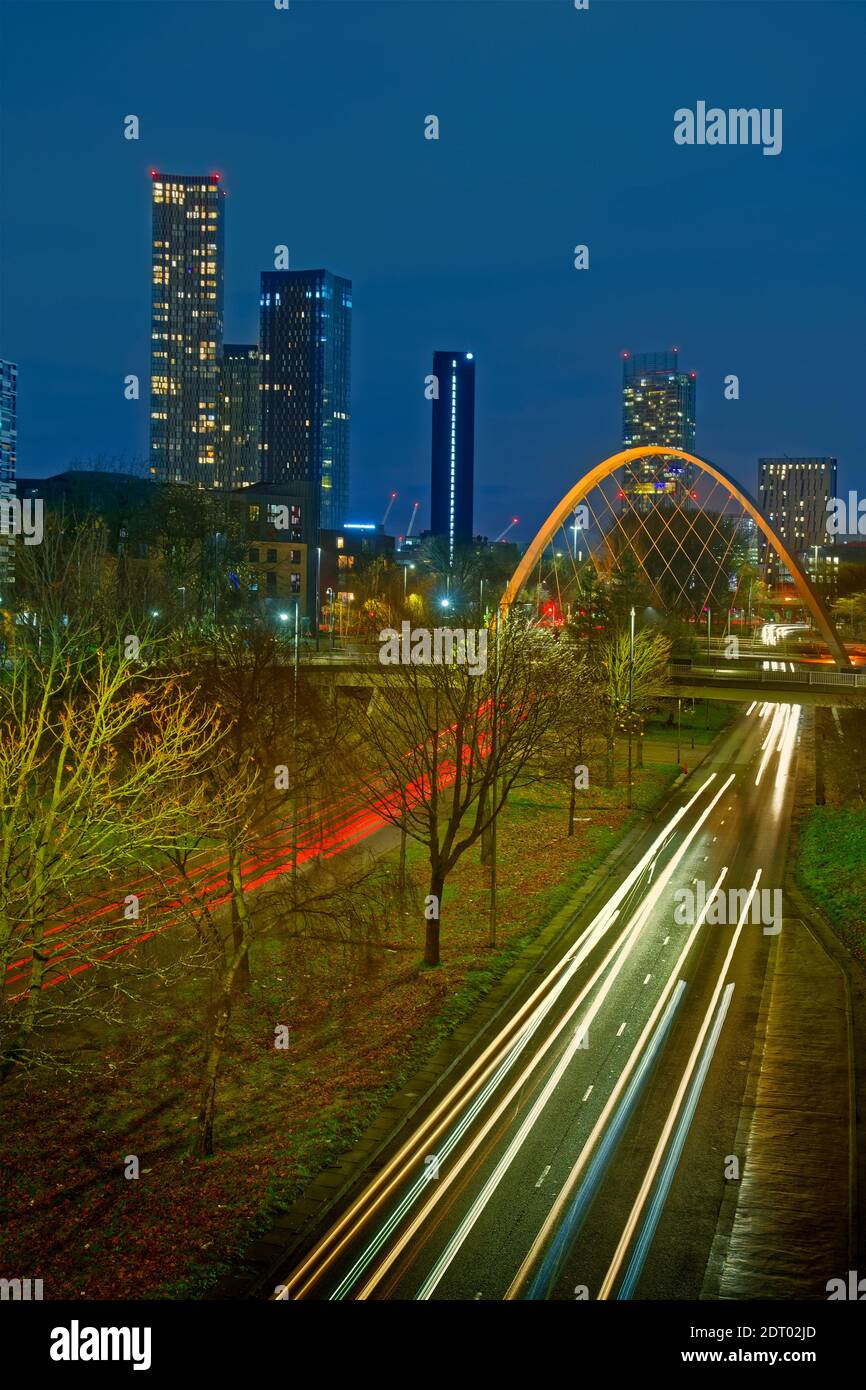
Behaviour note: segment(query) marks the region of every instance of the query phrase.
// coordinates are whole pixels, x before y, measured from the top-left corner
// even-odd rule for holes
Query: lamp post
[[[329,587],[326,592],[329,600],[329,648],[332,653],[334,649],[334,592],[333,588]]]
[[[627,808],[632,809],[632,723],[633,699],[634,649],[634,635],[635,609],[632,605],[630,612],[630,646],[629,669],[629,706],[628,729],[628,774],[627,797]]]
[[[708,604],[707,611],[707,654],[708,666],[711,662],[710,648],[711,642],[711,610]]]

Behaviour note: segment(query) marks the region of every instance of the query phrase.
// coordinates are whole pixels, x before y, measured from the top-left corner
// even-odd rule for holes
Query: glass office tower
[[[320,527],[337,530],[346,520],[349,486],[352,282],[322,269],[309,270],[263,272],[261,276],[260,342],[261,362],[261,480],[266,483],[313,482],[318,486]]]

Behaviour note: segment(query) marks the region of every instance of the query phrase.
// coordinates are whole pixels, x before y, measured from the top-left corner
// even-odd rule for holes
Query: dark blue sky
[[[680,346],[682,366],[697,370],[697,449],[755,489],[756,457],[765,453],[837,454],[843,487],[866,487],[863,430],[864,51],[866,10],[860,3],[752,3],[748,0],[593,0],[583,13],[569,0],[293,0],[285,13],[268,0],[100,0],[4,4],[2,190],[5,207],[2,354],[19,363],[19,473],[57,472],[75,457],[146,454],[148,432],[150,167],[176,172],[221,171],[227,192],[226,340],[256,340],[259,270],[272,267],[274,244],[288,243],[293,268],[323,265],[354,280],[352,512],[378,520],[392,486],[401,494],[392,519],[402,531],[416,496],[428,521],[430,407],[422,391],[433,348],[465,347],[477,357],[476,528],[493,536],[517,513],[524,540],[582,469],[616,449],[620,440],[620,353]],[[773,158],[752,147],[679,147],[673,141],[673,111],[703,98],[709,105],[783,107],[783,151]],[[123,401],[122,379],[137,372],[145,388],[138,404]],[[142,120],[139,142],[123,140],[122,118],[133,112]],[[740,375],[741,400],[724,401],[723,376]],[[574,244],[590,245],[590,271],[573,269]],[[440,141],[423,140],[424,116],[440,117]]]

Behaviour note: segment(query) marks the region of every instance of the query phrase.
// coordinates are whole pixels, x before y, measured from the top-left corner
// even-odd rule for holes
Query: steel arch
[[[795,556],[774,532],[769,522],[749,495],[728,475],[716,465],[683,450],[669,446],[646,445],[624,450],[607,458],[588,471],[565,495],[535,536],[510,580],[500,604],[502,613],[507,611],[530,576],[551,538],[592,489],[618,469],[634,460],[651,456],[676,457],[699,468],[727,488],[751,517],[791,574],[799,594],[812,616],[840,669],[851,669],[850,661],[827,608]]]

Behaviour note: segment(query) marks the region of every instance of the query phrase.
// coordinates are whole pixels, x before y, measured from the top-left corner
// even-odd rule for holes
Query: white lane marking
[[[670,939],[669,935],[664,938],[662,945],[665,946],[667,945]]]
[[[645,986],[650,981],[652,977],[651,974],[647,974],[643,983],[644,983]]]
[[[535,1185],[536,1189],[540,1188],[547,1174],[549,1173],[551,1165],[547,1165],[542,1172],[538,1180]]]
[[[590,1084],[581,1100],[585,1102],[588,1098],[593,1089],[593,1084]]]
[[[616,1036],[619,1037],[623,1032],[626,1026],[626,1022],[623,1022],[617,1032]]]

